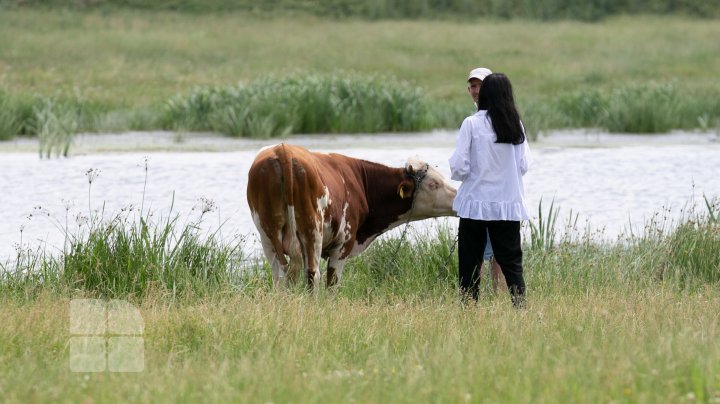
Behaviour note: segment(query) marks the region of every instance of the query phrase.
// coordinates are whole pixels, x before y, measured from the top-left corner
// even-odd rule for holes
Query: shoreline
[[[312,149],[324,149],[373,148],[378,147],[378,141],[382,141],[382,148],[398,148],[406,145],[416,147],[419,141],[426,147],[454,147],[456,130],[437,130],[430,132],[360,134],[331,134],[293,135],[283,138],[251,139],[245,138],[234,138],[215,133],[181,132],[162,131],[111,133],[106,134],[86,133],[76,135],[70,148],[70,156],[111,153],[156,152],[225,152],[257,150],[267,145],[285,142],[296,144]],[[690,132],[680,131],[663,134],[618,134],[596,131],[589,129],[561,130],[541,135],[530,144],[535,147],[564,148],[580,147],[585,148],[599,148],[642,146],[665,146],[699,144],[720,144],[720,135],[712,132]],[[0,141],[0,153],[39,153],[39,142],[37,138],[20,137],[7,141]]]

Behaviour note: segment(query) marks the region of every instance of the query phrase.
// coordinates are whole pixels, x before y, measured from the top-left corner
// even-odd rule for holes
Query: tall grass
[[[234,239],[229,243],[221,240],[217,232],[208,234],[200,232],[202,217],[184,222],[178,213],[155,221],[148,216],[133,219],[129,210],[91,225],[89,221],[75,233],[67,234],[66,248],[59,254],[52,254],[44,248],[33,249],[19,244],[16,259],[0,265],[0,289],[2,293],[23,298],[33,298],[43,291],[54,291],[60,294],[72,294],[80,291],[86,295],[109,298],[136,299],[155,292],[174,298],[209,295],[223,291],[239,290],[260,279],[242,282],[248,275],[244,270],[247,263],[242,251],[243,237]]]
[[[77,131],[78,127],[77,122],[77,116],[70,110],[66,108],[58,108],[52,101],[48,101],[41,106],[33,110],[34,116],[32,131],[37,134],[39,141],[39,151],[40,157],[50,158],[53,153],[57,156],[61,155],[67,157],[73,136]]]
[[[240,282],[250,275],[255,276],[255,271],[246,270],[247,261],[243,251],[244,237],[236,236],[229,244],[219,238],[220,228],[210,233],[202,233],[204,216],[215,210],[215,202],[205,199],[200,200],[199,216],[182,219],[179,213],[174,213],[172,203],[168,215],[157,218],[153,212],[144,211],[144,197],[146,189],[148,168],[146,160],[144,189],[139,211],[133,207],[125,208],[106,219],[104,209],[93,209],[92,185],[101,172],[90,168],[86,173],[88,180],[88,199],[87,214],[78,213],[78,228],[69,229],[67,216],[63,224],[55,219],[55,227],[63,233],[65,241],[61,251],[55,254],[42,247],[34,248],[21,242],[16,247],[17,253],[14,260],[0,264],[0,291],[16,296],[31,297],[44,288],[62,293],[72,293],[79,290],[89,295],[110,298],[134,298],[157,292],[174,297],[205,295],[222,290],[235,290],[241,287],[247,287],[262,278]]]
[[[223,87],[199,87],[187,94],[177,94],[160,107],[114,109],[82,98],[33,97],[15,98],[5,94],[0,96],[0,133],[5,140],[21,134],[39,137],[40,156],[68,155],[74,133],[116,131],[169,129],[187,131],[214,131],[232,136],[261,138],[282,137],[298,133],[363,133],[421,131],[436,128],[454,128],[470,112],[465,104],[434,100],[421,89],[393,78],[349,74],[345,75],[299,75],[283,78],[267,77],[242,85]],[[590,90],[573,92],[541,100],[521,100],[521,108],[524,121],[531,137],[542,131],[564,128],[599,128],[612,133],[661,133],[679,129],[693,129],[712,130],[720,124],[720,99],[702,91],[681,92],[675,84],[650,83],[617,87],[610,91]]]
[[[204,294],[215,289],[219,284],[230,285],[238,279],[240,265],[243,261],[238,244],[226,246],[220,243],[215,233],[203,239],[199,233],[197,223],[179,224],[180,218],[176,215],[151,224],[144,217],[136,223],[129,223],[126,218],[116,217],[111,221],[102,223],[82,238],[74,238],[62,258],[62,272],[64,280],[73,288],[90,291],[101,296],[110,297],[145,296],[150,289],[156,288],[174,295],[181,295],[197,293]]]
[[[37,94],[29,95],[18,95],[0,91],[0,140],[9,140],[19,136],[37,137],[39,141],[38,152],[41,157],[62,156],[68,155],[75,134],[86,132],[121,132],[131,130],[161,129],[162,109],[154,106],[140,107],[129,107],[122,105],[109,106],[76,94],[69,96],[65,95],[47,96]]]
[[[560,207],[555,207],[554,198],[547,212],[544,211],[542,205],[542,197],[538,207],[538,216],[536,221],[529,222],[531,232],[530,235],[530,244],[532,249],[539,250],[548,250],[553,248],[555,243],[555,239],[557,235],[557,231],[556,224]]]
[[[713,284],[720,281],[720,222],[717,217],[720,212],[720,200],[710,200],[704,197],[707,209],[707,215],[691,217],[687,220],[679,224],[672,234],[668,238],[666,251],[668,252],[667,261],[660,273],[663,277],[672,279],[685,287],[695,288],[703,284]]]
[[[711,130],[720,123],[720,115],[713,111],[720,111],[720,101],[709,92],[700,90],[694,91],[681,91],[675,82],[663,83],[650,82],[618,86],[608,91],[594,90],[576,91],[549,98],[546,105],[526,104],[528,109],[524,119],[531,128],[538,130],[565,128],[597,128],[613,133],[664,133],[674,130],[690,130],[694,129]]]
[[[203,297],[226,292],[270,290],[271,285],[267,263],[248,260],[242,253],[243,237],[227,244],[212,234],[200,234],[200,218],[182,222],[177,214],[153,222],[148,215],[131,216],[129,212],[122,212],[107,220],[90,222],[74,233],[68,233],[66,246],[59,258],[41,249],[19,248],[16,261],[3,264],[0,289],[15,295],[32,295],[34,291],[46,288],[57,291],[83,290],[88,293],[120,298],[128,296],[141,297],[153,292]],[[640,234],[628,234],[611,243],[586,229],[574,234],[573,215],[565,229],[558,229],[556,220],[559,208],[552,205],[529,225],[530,235],[524,246],[526,277],[531,293],[546,296],[558,293],[582,293],[588,289],[611,289],[619,287],[668,287],[674,290],[693,290],[720,283],[720,226],[717,218],[720,211],[720,200],[707,200],[707,211],[694,211],[675,224],[651,219]],[[348,261],[337,294],[350,299],[370,300],[385,299],[446,298],[456,293],[457,274],[456,239],[448,227],[439,226],[435,235],[417,234],[404,240],[390,237],[378,240],[364,253]]]
[[[457,278],[457,259],[455,249],[456,238],[447,226],[437,226],[437,237],[427,238],[426,233],[420,234],[412,230],[407,238],[382,238],[374,242],[366,252],[350,261],[344,272],[346,278],[341,281],[340,293],[348,298],[371,301],[398,297],[404,299],[444,298],[455,293]]]
[[[468,19],[481,17],[548,19],[575,19],[593,21],[615,14],[680,14],[708,18],[720,16],[720,8],[716,3],[696,0],[678,2],[669,0],[639,0],[631,1],[615,0],[572,2],[557,0],[530,1],[522,0],[503,1],[489,0],[478,1],[454,0],[366,0],[362,1],[344,0],[325,0],[310,2],[298,0],[280,0],[260,3],[250,0],[164,0],[148,2],[139,0],[96,0],[92,1],[64,0],[41,1],[37,0],[0,0],[0,6],[9,6],[92,9],[125,8],[145,10],[173,10],[191,13],[212,13],[232,11],[240,11],[274,15],[300,13],[338,18],[397,19],[419,18],[432,19],[441,18]]]
[[[0,90],[0,140],[7,140],[11,139],[20,133],[21,123],[21,115],[19,112],[15,102],[10,98],[6,92]]]
[[[0,94],[0,102],[4,107],[0,113],[0,134],[6,140],[20,133],[40,138],[40,155],[67,154],[74,134],[78,132],[94,132],[167,129],[198,131],[213,131],[239,137],[282,137],[295,133],[366,133],[427,130],[435,128],[454,128],[469,112],[465,104],[433,100],[421,89],[395,78],[347,74],[341,75],[298,75],[283,78],[267,77],[242,85],[223,87],[199,87],[187,94],[179,94],[166,101],[163,107],[154,106],[116,109],[79,97],[14,97],[4,93]],[[712,130],[720,125],[720,100],[711,92],[699,90],[682,92],[674,82],[662,84],[652,82],[615,87],[609,91],[597,90],[576,91],[539,100],[520,100],[524,120],[532,136],[541,131],[565,128],[599,128],[612,133],[663,133],[673,130]]]
[[[177,96],[168,102],[165,117],[168,126],[188,130],[208,130],[244,137],[261,137],[284,136],[291,133],[339,133],[413,131],[430,129],[433,123],[429,100],[416,88],[394,79],[347,74],[324,76],[313,75],[276,78],[268,77],[241,86],[220,88],[199,88],[185,96]]]

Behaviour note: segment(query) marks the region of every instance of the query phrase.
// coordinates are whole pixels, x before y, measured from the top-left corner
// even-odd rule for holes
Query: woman
[[[466,297],[478,298],[480,274],[479,269],[488,235],[492,243],[495,257],[503,272],[515,307],[524,305],[525,285],[523,277],[520,222],[529,218],[524,199],[523,175],[527,172],[529,157],[529,148],[519,114],[515,105],[511,83],[503,73],[487,75],[483,81],[478,103],[478,111],[464,120],[459,132],[455,151],[450,160],[452,179],[462,181],[453,206],[460,219],[458,237],[459,276],[461,293]]]

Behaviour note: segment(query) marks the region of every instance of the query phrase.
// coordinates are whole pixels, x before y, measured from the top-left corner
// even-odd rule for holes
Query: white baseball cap
[[[472,78],[476,78],[482,81],[487,76],[493,73],[490,69],[482,67],[478,67],[470,71],[467,81],[471,80]]]

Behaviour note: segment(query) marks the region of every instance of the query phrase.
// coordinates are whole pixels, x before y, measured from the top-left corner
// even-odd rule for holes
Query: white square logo
[[[97,299],[75,299],[70,302],[70,354],[69,363],[71,371],[76,372],[142,372],[144,368],[144,322],[138,309],[126,301],[114,300],[107,302]]]

